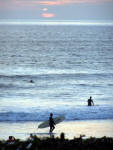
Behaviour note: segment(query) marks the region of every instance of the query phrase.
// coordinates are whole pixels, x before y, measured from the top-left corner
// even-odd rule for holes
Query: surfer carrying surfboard
[[[55,123],[53,119],[53,115],[54,114],[50,113],[49,122],[50,129],[50,133],[52,133],[52,132],[55,128]]]

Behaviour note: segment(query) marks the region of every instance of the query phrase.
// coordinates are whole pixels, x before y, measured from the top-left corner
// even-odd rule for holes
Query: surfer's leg
[[[55,127],[53,124],[52,128],[52,132],[55,128]]]
[[[52,130],[52,126],[50,126],[50,131],[49,131],[51,134]]]

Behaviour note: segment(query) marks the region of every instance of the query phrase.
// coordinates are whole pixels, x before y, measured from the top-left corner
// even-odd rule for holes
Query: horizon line
[[[113,20],[108,20],[110,21],[106,20],[44,20],[28,19],[21,19],[23,20],[17,19],[0,19],[0,25],[109,25],[113,26]]]

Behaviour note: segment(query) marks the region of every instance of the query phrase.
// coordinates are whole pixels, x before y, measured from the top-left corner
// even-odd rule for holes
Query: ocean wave
[[[0,88],[14,88],[16,87],[12,84],[8,83],[2,84],[4,83],[0,83]]]
[[[25,81],[20,81],[20,83],[14,82],[16,83],[9,83],[11,82],[7,83],[9,82],[5,83],[0,83],[0,87],[1,91],[3,89],[10,89],[8,90],[12,89],[17,90],[17,89],[22,90],[20,89],[25,90],[27,90],[32,89],[32,90],[37,88],[38,89],[48,89],[49,91],[53,91],[51,90],[55,89],[59,87],[62,87],[67,86],[68,88],[71,87],[71,88],[75,87],[79,87],[84,88],[82,87],[93,88],[100,88],[113,87],[113,84],[103,83],[98,83],[98,84],[92,81],[92,83],[88,82],[90,83],[72,83],[68,81],[66,82],[60,82],[60,81],[56,83],[50,83],[49,85],[49,82],[47,86],[46,84],[46,88],[44,84],[40,83],[39,82],[37,86],[37,81],[33,80],[31,83],[29,79],[27,82],[27,80]]]
[[[84,73],[66,72],[55,71],[53,72],[48,72],[33,74],[32,75],[28,74],[24,74],[24,75],[19,74],[13,75],[15,74],[9,75],[0,75],[0,88],[3,89],[16,89],[14,90],[21,89],[26,89],[41,88],[39,89],[45,88],[45,83],[46,85],[46,89],[48,88],[52,90],[52,88],[63,87],[63,86],[68,87],[72,87],[72,88],[76,86],[77,87],[86,87],[99,88],[108,87],[112,87],[113,85],[111,82],[113,77],[113,73]]]
[[[53,110],[54,117],[61,116],[59,115],[64,115],[67,121],[68,120],[86,120],[103,119],[113,119],[113,106],[95,106],[91,107],[85,106],[81,106],[83,107],[78,107],[74,109],[75,108],[68,108],[67,111],[64,107],[64,109],[58,108]],[[47,110],[42,110],[35,112],[15,112],[11,111],[7,112],[1,112],[0,115],[0,122],[13,121],[11,122],[26,121],[43,121],[48,119],[49,117],[50,110],[46,109]]]
[[[2,75],[1,73],[0,78],[37,78],[41,76],[43,77],[44,76],[56,76],[54,75],[58,76],[56,75],[63,76],[67,76],[72,77],[70,76],[79,77],[113,77],[113,73],[77,73],[73,71],[72,72],[70,71],[52,71],[54,72],[50,71],[52,72],[40,72],[33,74],[34,73],[30,74],[14,74],[10,75],[12,74],[6,75]]]

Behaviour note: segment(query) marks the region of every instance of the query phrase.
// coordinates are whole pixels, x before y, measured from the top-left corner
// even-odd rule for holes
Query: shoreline
[[[80,135],[85,135],[85,138],[93,137],[100,138],[105,136],[108,137],[113,137],[113,119],[108,119],[110,120],[85,120],[67,121],[62,122],[59,124],[57,124],[55,129],[54,132],[53,131],[55,137],[59,137],[62,132],[65,133],[65,137],[69,139],[73,139],[75,137],[80,137]],[[39,137],[47,137],[51,136],[47,133],[49,133],[49,128],[37,129],[38,125],[42,122],[12,122],[14,123],[8,122],[0,122],[0,140],[7,140],[9,136],[13,136],[17,139],[18,138],[24,140],[29,137],[29,136],[31,133]]]

